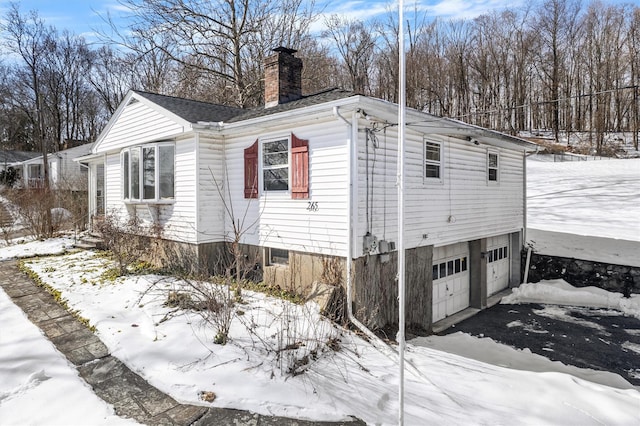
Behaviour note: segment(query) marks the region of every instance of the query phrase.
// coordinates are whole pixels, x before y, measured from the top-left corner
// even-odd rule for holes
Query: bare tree
[[[371,94],[370,75],[372,70],[373,60],[376,45],[372,30],[360,21],[350,20],[342,18],[337,15],[333,15],[324,22],[328,29],[323,32],[323,36],[331,38],[335,42],[335,46],[347,71],[349,88],[354,91],[363,94]]]
[[[34,11],[26,16],[22,15],[17,4],[12,3],[1,31],[5,34],[5,46],[11,52],[19,56],[21,63],[16,66],[16,77],[15,81],[20,97],[19,102],[24,102],[25,111],[34,129],[32,136],[43,157],[43,181],[45,194],[41,200],[45,203],[44,210],[45,214],[43,228],[49,237],[53,231],[51,212],[53,206],[52,197],[48,196],[49,190],[49,168],[48,155],[52,142],[48,134],[45,121],[43,80],[47,69],[47,53],[55,49],[55,31],[51,28],[47,27]]]
[[[555,141],[559,140],[560,122],[560,104],[561,84],[567,71],[565,66],[569,43],[575,39],[575,32],[578,31],[580,4],[573,0],[547,0],[539,6],[535,27],[540,38],[540,54],[538,63],[541,80],[547,90],[547,95],[551,125],[554,133]]]
[[[638,142],[640,129],[640,99],[639,95],[640,77],[640,7],[635,7],[633,11],[628,25],[629,43],[630,85],[633,91],[632,97],[631,118],[631,128],[633,136],[633,144],[635,149],[638,150],[639,146]]]
[[[127,34],[120,33],[118,42],[139,56],[147,55],[153,51],[157,58],[160,53],[183,68],[182,75],[196,76],[211,88],[223,91],[214,99],[205,99],[244,107],[258,105],[262,98],[261,68],[263,55],[279,44],[299,42],[301,35],[305,34],[312,20],[313,3],[306,9],[307,3],[300,0],[221,0],[206,2],[195,0],[149,0],[142,3],[134,0],[121,0],[134,14]],[[113,30],[117,32],[117,27],[111,22]]]

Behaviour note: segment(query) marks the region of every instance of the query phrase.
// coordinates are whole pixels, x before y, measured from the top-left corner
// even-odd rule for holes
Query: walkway
[[[37,325],[62,354],[78,369],[80,375],[93,389],[98,396],[113,406],[117,415],[134,419],[141,423],[151,425],[195,425],[199,426],[216,425],[243,425],[266,426],[274,425],[301,426],[363,425],[362,421],[344,422],[311,422],[280,417],[269,417],[244,411],[182,404],[152,386],[117,359],[109,354],[108,348],[101,342],[99,338],[58,304],[50,294],[19,271],[15,261],[0,262],[0,285],[11,298],[13,302],[25,312],[30,321]]]

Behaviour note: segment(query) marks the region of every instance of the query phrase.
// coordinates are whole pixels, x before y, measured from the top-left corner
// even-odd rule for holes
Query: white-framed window
[[[487,151],[487,178],[488,182],[499,182],[499,153],[492,151]]]
[[[441,181],[443,174],[443,144],[440,142],[424,139],[424,178],[428,180]]]
[[[282,138],[282,139],[262,141],[262,169],[263,189],[266,191],[285,191],[289,189],[289,166],[290,160],[289,156],[290,150],[290,143],[289,138]]]
[[[124,201],[154,203],[174,200],[175,152],[175,147],[173,143],[154,143],[122,149],[121,154],[122,184],[122,196]]]
[[[289,251],[284,249],[273,248],[267,247],[266,252],[267,265],[289,265]]]

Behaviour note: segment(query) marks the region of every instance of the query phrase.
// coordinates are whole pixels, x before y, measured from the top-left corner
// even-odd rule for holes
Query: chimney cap
[[[298,50],[289,48],[282,46],[280,46],[273,49],[274,52],[278,52],[290,54],[293,54],[297,52],[297,51]]]

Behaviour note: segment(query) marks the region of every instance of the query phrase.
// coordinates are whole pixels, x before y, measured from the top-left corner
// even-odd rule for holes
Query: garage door
[[[508,287],[509,284],[510,268],[509,234],[487,238],[487,254],[486,258],[487,264],[487,295],[490,296]]]
[[[469,276],[468,255],[468,243],[460,243],[443,247],[438,247],[434,249],[433,266],[433,323],[462,310],[469,306],[469,293],[470,285]]]

